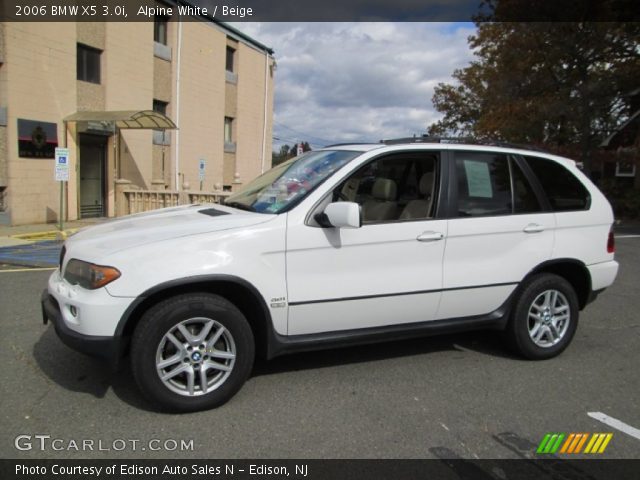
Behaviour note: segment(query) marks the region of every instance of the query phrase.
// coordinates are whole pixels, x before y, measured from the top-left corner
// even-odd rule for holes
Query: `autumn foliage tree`
[[[468,39],[476,57],[468,66],[453,72],[454,83],[437,85],[432,100],[435,108],[445,116],[427,129],[430,135],[457,135],[496,139],[514,143],[535,144],[571,152],[583,162],[586,170],[590,172],[592,154],[603,139],[631,114],[627,94],[640,84],[640,23],[582,22],[501,22],[494,8],[493,14],[477,22],[477,33]]]

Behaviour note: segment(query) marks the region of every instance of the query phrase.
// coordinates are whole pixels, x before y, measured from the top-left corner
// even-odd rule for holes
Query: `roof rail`
[[[361,145],[375,145],[375,143],[371,142],[348,142],[344,143],[337,143],[323,146],[322,148],[327,148],[344,146]]]
[[[488,139],[481,139],[473,137],[442,137],[436,136],[423,135],[419,136],[391,139],[382,140],[379,142],[387,145],[425,143],[458,144],[466,144],[490,146],[494,146],[508,148],[513,148],[544,152],[549,152],[537,146],[533,145],[520,144]]]

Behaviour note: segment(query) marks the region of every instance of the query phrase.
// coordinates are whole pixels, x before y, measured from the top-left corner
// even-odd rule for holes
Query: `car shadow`
[[[123,401],[136,408],[148,411],[160,411],[142,396],[137,388],[130,369],[127,365],[117,371],[113,371],[111,367],[105,362],[77,352],[69,348],[58,339],[53,327],[49,327],[41,336],[33,348],[33,356],[39,368],[47,378],[63,388],[69,391],[81,394],[87,394],[97,398],[104,398],[110,388]]]
[[[342,365],[380,361],[397,358],[449,351],[460,352],[453,359],[462,359],[476,353],[517,361],[521,359],[509,353],[497,332],[486,331],[417,338],[349,347],[292,354],[270,360],[257,359],[252,372],[252,377],[297,371],[318,369]],[[53,328],[48,328],[34,345],[33,356],[39,368],[46,377],[66,390],[80,394],[87,394],[97,398],[104,398],[110,388],[118,398],[136,409],[153,412],[163,413],[163,410],[145,399],[139,392],[127,361],[119,371],[113,371],[109,365],[102,361],[86,356],[67,347],[58,339]]]

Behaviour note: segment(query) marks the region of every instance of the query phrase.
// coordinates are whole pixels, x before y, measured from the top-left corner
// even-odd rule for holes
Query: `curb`
[[[0,264],[18,268],[56,268],[57,264],[50,263],[46,262],[30,261],[23,260],[17,261],[4,260],[0,260]]]
[[[26,233],[22,234],[11,235],[10,237],[22,240],[35,241],[58,240],[65,240],[66,238],[79,230],[79,228],[72,229],[64,230],[62,231],[56,230],[41,232]]]

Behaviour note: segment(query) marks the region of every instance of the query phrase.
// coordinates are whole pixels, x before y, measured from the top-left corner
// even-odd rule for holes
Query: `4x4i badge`
[[[274,297],[276,298],[272,298],[270,302],[270,306],[273,308],[282,308],[286,306],[287,305],[286,301],[286,297]]]

